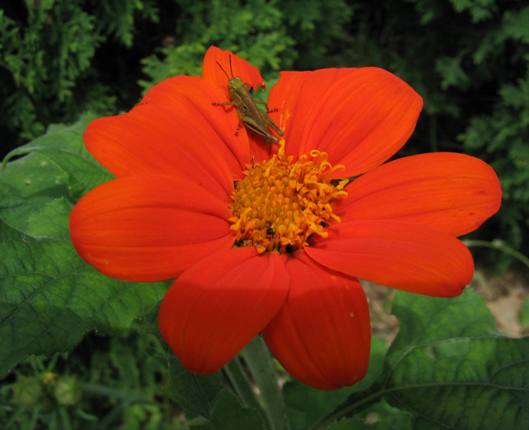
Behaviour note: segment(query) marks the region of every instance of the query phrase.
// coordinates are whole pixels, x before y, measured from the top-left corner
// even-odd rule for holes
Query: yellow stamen
[[[235,233],[235,246],[255,246],[259,253],[275,251],[282,253],[295,251],[308,244],[311,236],[327,237],[326,227],[332,222],[340,222],[340,218],[334,213],[332,203],[348,195],[344,188],[349,181],[345,179],[331,183],[332,174],[344,165],[333,166],[327,159],[327,153],[312,149],[308,155],[303,155],[295,162],[293,156],[285,155],[285,141],[281,139],[278,152],[268,160],[250,165],[244,172],[244,178],[236,184],[230,208],[233,215],[230,219],[232,229]]]

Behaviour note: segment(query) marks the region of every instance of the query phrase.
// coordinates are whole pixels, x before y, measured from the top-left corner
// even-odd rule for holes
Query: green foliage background
[[[127,285],[104,278],[79,260],[68,241],[67,214],[79,196],[108,177],[81,148],[81,133],[91,117],[125,111],[139,100],[143,91],[168,76],[185,73],[199,73],[203,54],[211,43],[236,52],[256,64],[270,82],[279,70],[380,65],[403,77],[423,95],[426,105],[415,135],[402,152],[455,151],[471,153],[493,164],[501,179],[504,191],[503,210],[477,234],[483,239],[500,239],[527,254],[529,250],[529,6],[521,1],[466,0],[430,0],[378,2],[355,0],[107,0],[8,0],[0,3],[0,154],[4,154],[32,140],[21,152],[30,154],[9,164],[0,181],[0,305],[1,337],[0,362],[0,421],[7,428],[87,428],[160,429],[165,428],[232,429],[230,419],[243,417],[251,428],[260,428],[261,417],[226,389],[226,373],[201,378],[184,372],[156,335],[155,308],[166,286]],[[401,333],[382,362],[386,347],[375,340],[370,374],[360,385],[332,394],[318,392],[291,381],[283,389],[292,429],[302,429],[332,409],[351,412],[366,397],[374,400],[363,412],[383,417],[373,428],[437,428],[421,419],[456,422],[466,417],[468,375],[478,375],[480,405],[473,416],[484,416],[494,405],[488,396],[502,398],[511,408],[496,407],[497,416],[515,419],[516,405],[526,402],[528,379],[527,361],[515,355],[528,353],[527,341],[511,342],[494,334],[492,318],[480,300],[469,292],[457,302],[428,301],[400,294],[395,301],[395,312],[401,321]],[[461,400],[448,419],[443,408],[444,391],[431,390],[432,381],[445,384]],[[364,417],[352,416],[333,424],[333,430],[364,428]],[[524,379],[494,371],[522,363]],[[440,311],[449,317],[446,323],[431,321],[430,315]],[[495,268],[505,268],[510,260],[495,258]],[[421,403],[393,393],[412,393]],[[81,294],[99,284],[99,294]],[[452,369],[454,363],[467,363],[470,368]],[[451,348],[455,341],[465,343],[465,348]],[[73,353],[52,354],[69,350],[81,341]],[[465,428],[480,428],[478,424],[469,422]],[[75,122],[71,127],[49,125]],[[413,347],[403,356],[404,344]],[[424,372],[413,373],[422,363]],[[40,278],[40,272],[54,275]],[[468,326],[470,316],[477,320]]]

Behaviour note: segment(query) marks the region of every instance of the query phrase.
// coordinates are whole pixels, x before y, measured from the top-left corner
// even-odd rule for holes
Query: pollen
[[[311,238],[318,236],[324,238],[328,236],[327,227],[333,223],[340,222],[340,218],[334,212],[333,203],[345,197],[347,193],[344,189],[349,179],[332,180],[335,171],[343,168],[342,165],[332,165],[328,160],[327,153],[317,150],[313,150],[295,160],[293,156],[285,154],[285,141],[281,138],[278,151],[269,160],[249,165],[243,173],[244,177],[236,183],[230,207],[232,214],[230,218],[231,229],[235,234],[235,246],[254,246],[259,253],[273,252],[290,253],[310,244]]]

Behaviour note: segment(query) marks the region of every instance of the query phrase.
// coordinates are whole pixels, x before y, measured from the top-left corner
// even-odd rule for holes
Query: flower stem
[[[270,425],[271,430],[289,430],[289,423],[283,398],[276,374],[273,367],[273,360],[270,353],[261,337],[257,336],[241,353],[254,379],[256,386],[259,391],[259,397],[263,409]]]
[[[240,400],[244,406],[253,408],[261,412],[261,407],[252,388],[252,383],[246,375],[239,358],[237,357],[231,361],[224,367],[224,371],[228,379]]]

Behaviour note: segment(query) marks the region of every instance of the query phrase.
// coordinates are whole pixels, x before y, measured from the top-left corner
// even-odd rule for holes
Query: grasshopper
[[[276,125],[268,115],[270,111],[264,102],[254,99],[250,93],[251,87],[243,82],[241,78],[233,76],[232,64],[230,55],[229,61],[231,77],[217,60],[217,64],[224,73],[228,79],[228,91],[230,102],[216,102],[212,105],[219,106],[231,106],[236,108],[240,121],[239,127],[237,128],[236,135],[241,124],[254,133],[262,137],[269,143],[279,142],[279,138],[270,132],[272,131],[281,136],[285,133]],[[265,112],[258,108],[256,103],[264,104],[267,110]]]

